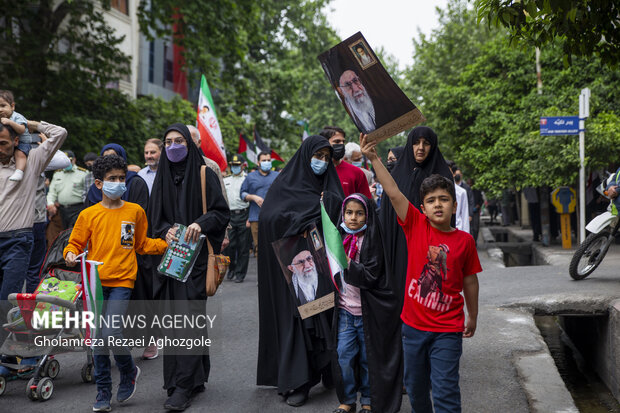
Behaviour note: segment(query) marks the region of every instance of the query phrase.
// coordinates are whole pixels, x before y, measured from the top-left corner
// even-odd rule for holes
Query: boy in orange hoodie
[[[167,246],[164,240],[147,238],[148,223],[145,212],[140,205],[120,200],[127,187],[125,187],[126,163],[121,157],[114,155],[97,158],[92,167],[96,187],[102,191],[102,201],[82,211],[79,216],[74,227],[68,244],[64,251],[65,260],[68,266],[74,266],[78,255],[82,253],[89,243],[89,259],[103,263],[99,271],[103,292],[104,303],[102,317],[122,316],[126,313],[137,273],[137,264],[136,253],[158,255],[163,254]],[[92,411],[110,411],[111,389],[110,359],[108,347],[99,346],[95,348],[94,357],[95,376],[98,393]],[[115,360],[121,376],[116,399],[122,403],[134,395],[140,370],[134,363],[128,348],[122,347],[113,350]],[[107,337],[112,336],[122,338],[122,328],[111,325],[102,327],[99,334],[107,343]]]

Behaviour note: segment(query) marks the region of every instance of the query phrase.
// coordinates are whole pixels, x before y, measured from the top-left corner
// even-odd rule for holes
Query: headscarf
[[[121,157],[127,162],[127,154],[123,147],[121,145],[114,143],[109,143],[104,146],[100,152],[100,156],[103,156],[104,152],[105,152],[110,149],[113,149],[116,153],[117,155]]]
[[[175,123],[167,128],[164,134],[164,138],[171,131],[178,131],[186,141],[188,150],[186,158],[180,162],[174,163],[167,158],[166,150],[162,151],[156,176],[155,176],[149,203],[149,220],[152,231],[153,237],[163,237],[169,228],[178,223],[187,226],[194,222],[196,218],[202,215],[202,202],[200,168],[205,163],[196,146],[187,127],[181,123]],[[215,241],[210,239],[213,245]]]
[[[391,151],[397,159],[398,162],[402,157],[405,147],[403,146],[395,146],[397,147],[390,148],[389,151]]]
[[[343,198],[343,189],[332,161],[328,161],[327,170],[321,175],[316,175],[311,168],[311,159],[316,152],[323,148],[328,148],[331,156],[332,150],[328,140],[321,136],[315,135],[307,138],[272,184],[261,208],[259,219],[259,224],[268,223],[274,238],[269,240],[269,243],[281,238],[298,234],[309,228],[312,223],[320,221],[321,213],[319,205],[320,196],[322,192],[329,192]],[[339,204],[335,217],[339,215]]]
[[[96,187],[94,182],[89,189],[87,194],[87,198],[90,204],[93,205],[97,203],[102,201],[102,195],[101,190]],[[105,145],[100,152],[100,156],[103,156],[103,153],[110,149],[113,149],[117,155],[121,157],[127,162],[127,155],[125,149],[120,145],[115,143],[111,143]],[[130,187],[131,182],[138,174],[135,172],[127,170],[126,177],[125,181],[127,189],[121,198],[121,199],[126,201],[129,199]]]
[[[439,174],[453,181],[452,174],[438,147],[438,137],[430,127],[420,126],[410,132],[402,154],[392,171],[392,175],[400,190],[413,205],[420,210],[421,201],[420,196],[420,187],[423,180],[432,174]],[[407,248],[405,236],[397,221],[397,217],[389,198],[385,195],[382,200],[380,212],[380,219],[384,229],[384,245],[389,270],[388,274],[393,281],[395,291],[403,305],[407,266]],[[422,163],[418,163],[415,159],[413,151],[413,144],[421,138],[425,138],[431,145],[428,156]]]
[[[343,241],[343,245],[346,253],[349,258],[353,260],[356,258],[358,250],[358,233],[350,234],[347,233]],[[342,204],[341,215],[341,220],[343,224],[345,220],[345,211],[347,203],[351,200],[357,201],[363,205],[366,213],[366,219],[368,219],[368,211],[367,198],[360,194],[355,193],[350,195],[344,200]]]

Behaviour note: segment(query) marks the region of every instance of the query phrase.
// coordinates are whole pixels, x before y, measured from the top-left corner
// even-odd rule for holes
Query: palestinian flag
[[[336,277],[339,276],[342,284],[343,291],[337,290],[342,294],[346,294],[346,284],[344,280],[343,273],[344,269],[348,268],[348,263],[345,251],[343,245],[343,240],[338,230],[331,220],[325,209],[322,200],[321,203],[321,217],[323,232],[324,243],[325,247],[332,280],[337,289]]]
[[[248,165],[248,168],[251,169],[258,166],[257,155],[256,148],[254,142],[250,141],[243,133],[240,133],[239,138],[239,144],[237,153],[242,155],[245,159]]]
[[[265,143],[264,143],[255,126],[254,128],[254,138],[256,146],[259,152],[263,152],[270,153],[272,161],[272,166],[275,167],[281,166],[285,163],[283,159],[273,150]]]
[[[197,125],[201,138],[201,148],[205,156],[215,161],[219,166],[222,171],[226,170],[227,166],[226,156],[222,136],[209,87],[206,78],[202,75],[197,114]]]
[[[98,266],[103,263],[84,259],[86,258],[83,255],[81,260],[82,286],[82,297],[85,311],[88,311],[94,314],[94,323],[96,327],[99,323],[99,319],[102,312],[103,298],[102,288],[98,272]],[[85,338],[95,337],[96,333],[96,330],[92,331],[87,325]]]

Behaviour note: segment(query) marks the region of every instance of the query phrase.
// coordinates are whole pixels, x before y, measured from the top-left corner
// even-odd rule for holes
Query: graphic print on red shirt
[[[412,279],[409,289],[410,292],[414,291],[412,298],[424,306],[433,310],[440,311],[446,311],[452,302],[452,297],[444,294],[442,290],[443,281],[447,281],[447,255],[449,252],[449,248],[445,243],[438,246],[429,246],[427,257],[427,262],[423,267],[421,275],[417,280]]]

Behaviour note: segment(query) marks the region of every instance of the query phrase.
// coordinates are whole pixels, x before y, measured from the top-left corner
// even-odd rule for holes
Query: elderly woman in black
[[[192,139],[189,130],[185,125],[179,123],[169,126],[164,135],[165,151],[162,152],[159,167],[153,185],[148,212],[150,228],[153,237],[169,238],[175,235],[174,223],[186,225],[188,237],[197,240],[201,234],[208,238],[215,252],[219,252],[229,220],[230,212],[222,193],[218,178],[214,172],[206,167],[206,193],[201,195],[201,167],[204,161]],[[191,399],[196,393],[204,391],[204,383],[208,380],[210,364],[207,348],[184,353],[176,349],[166,349],[164,357],[164,387],[169,395],[163,407],[170,410],[183,410],[189,406]],[[159,274],[155,282],[155,297],[163,302],[176,313],[205,314],[206,298],[205,288],[208,251],[205,242],[186,283]],[[206,197],[207,213],[203,215],[202,196]],[[191,331],[180,332],[173,330],[163,334],[192,334]]]

